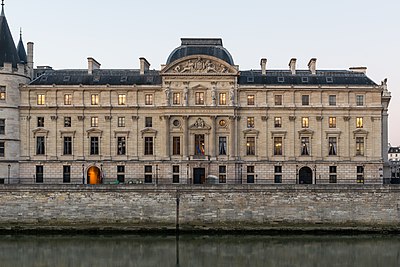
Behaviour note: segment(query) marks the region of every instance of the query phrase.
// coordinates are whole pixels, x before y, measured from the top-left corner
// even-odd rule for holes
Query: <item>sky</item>
[[[367,75],[378,84],[384,79],[388,77],[388,88],[392,95],[389,111],[389,140],[392,146],[400,146],[400,15],[400,0],[337,0],[333,1],[315,0],[286,0],[282,1],[260,0],[239,1],[235,0],[203,0],[199,1],[181,0],[72,0],[66,1],[44,0],[5,0],[5,13],[15,41],[18,42],[20,27],[22,27],[24,44],[30,41],[35,43],[34,58],[35,66],[51,66],[56,69],[87,69],[87,57],[93,57],[106,69],[117,68],[139,69],[139,57],[145,57],[151,64],[151,68],[160,69],[160,65],[165,63],[172,50],[180,45],[180,37],[222,37],[224,46],[232,55],[235,62],[242,69],[259,69],[260,58],[268,58],[267,69],[287,69],[290,58],[297,57],[297,69],[306,69],[310,58],[317,57],[317,69],[347,69],[354,66],[364,66],[368,68]]]

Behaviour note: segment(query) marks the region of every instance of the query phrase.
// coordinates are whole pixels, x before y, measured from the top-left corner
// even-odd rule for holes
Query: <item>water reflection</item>
[[[179,243],[175,236],[19,236],[0,236],[0,266],[7,266],[110,266],[201,266],[279,266],[365,266],[400,266],[400,237],[394,236],[253,236],[206,236],[184,235],[179,237]]]

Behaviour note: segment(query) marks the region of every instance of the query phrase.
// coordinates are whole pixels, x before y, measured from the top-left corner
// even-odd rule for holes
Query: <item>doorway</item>
[[[307,167],[304,167],[299,170],[299,184],[312,184],[313,173],[312,172],[311,168]]]
[[[194,184],[204,184],[205,182],[205,168],[195,168],[193,169],[194,175]]]
[[[101,172],[99,168],[95,166],[92,166],[88,169],[87,174],[87,184],[101,184]]]

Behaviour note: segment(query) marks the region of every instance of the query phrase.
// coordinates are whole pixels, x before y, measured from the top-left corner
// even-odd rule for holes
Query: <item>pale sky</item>
[[[400,50],[400,0],[337,0],[333,1],[315,0],[291,0],[279,1],[263,0],[231,1],[205,0],[195,1],[185,0],[115,0],[111,1],[101,0],[5,0],[5,13],[15,41],[18,42],[19,28],[23,28],[23,43],[30,41],[35,43],[34,61],[36,66],[49,65],[56,69],[83,69],[87,67],[87,57],[93,57],[102,64],[102,68],[139,68],[139,57],[145,57],[151,64],[151,68],[159,69],[173,49],[179,46],[181,37],[220,37],[241,70],[260,68],[259,62],[262,57],[268,58],[267,68],[273,69],[287,69],[290,58],[294,57],[298,59],[297,68],[306,70],[309,58],[317,57],[317,69],[347,69],[353,66],[368,66],[367,75],[379,85],[384,78],[388,78],[388,88],[393,93],[389,111],[389,140],[392,145],[400,146]]]

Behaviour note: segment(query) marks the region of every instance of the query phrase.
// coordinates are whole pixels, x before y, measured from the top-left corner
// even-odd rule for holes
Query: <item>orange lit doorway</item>
[[[87,172],[87,184],[101,184],[101,172],[99,168],[95,166],[93,166],[89,168]]]

